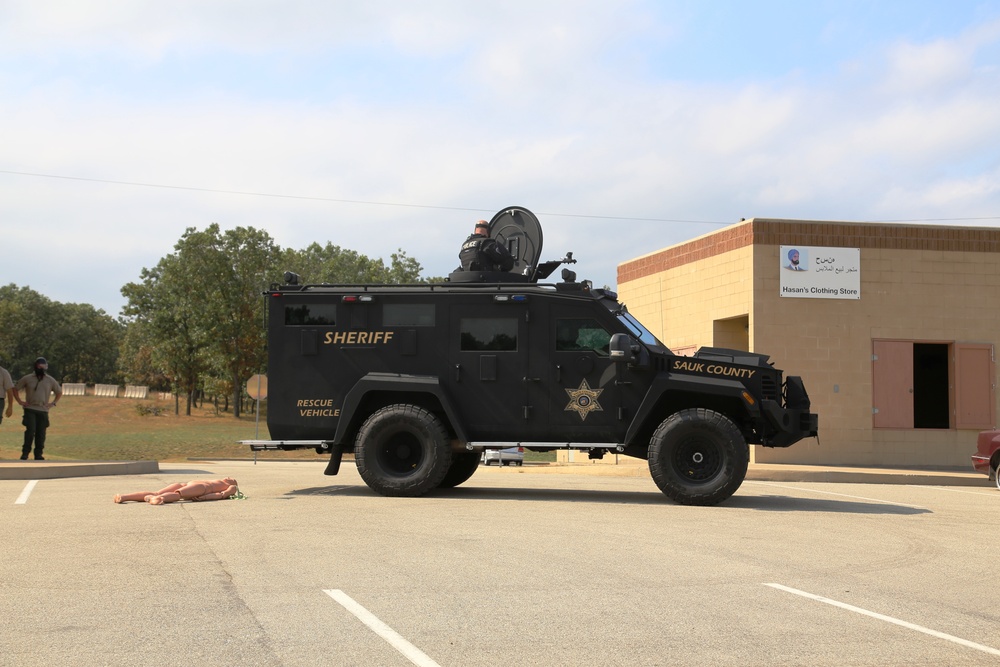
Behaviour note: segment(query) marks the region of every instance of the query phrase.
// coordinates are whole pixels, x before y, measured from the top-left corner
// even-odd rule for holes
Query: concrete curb
[[[11,462],[0,462],[0,480],[27,480],[112,475],[130,475],[159,473],[158,461],[77,461],[63,462],[49,461],[41,462],[16,460]]]
[[[970,486],[983,487],[992,485],[985,475],[957,470],[925,470],[837,467],[784,464],[750,464],[745,480],[752,481],[795,482],[823,482],[947,486]],[[631,477],[651,477],[646,462],[629,463],[624,464],[578,463],[538,465],[526,464],[520,468],[506,468],[528,473],[565,474],[578,474]]]
[[[830,468],[818,466],[787,466],[775,465],[757,466],[751,465],[746,480],[781,482],[823,482],[947,486],[993,486],[985,475],[972,472],[923,470],[852,468]]]

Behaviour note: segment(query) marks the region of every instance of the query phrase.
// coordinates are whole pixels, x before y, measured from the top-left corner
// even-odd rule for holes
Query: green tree
[[[0,339],[0,358],[13,375],[18,376],[29,372],[36,357],[44,356],[49,360],[51,374],[65,382],[117,382],[119,378],[117,370],[118,346],[124,332],[123,324],[90,304],[65,304],[53,301],[29,288],[11,284],[0,288],[0,330],[5,333]]]
[[[220,234],[218,225],[213,224],[203,232],[189,230],[178,245],[179,252],[203,277],[198,290],[203,300],[199,312],[202,327],[207,331],[216,375],[232,394],[234,416],[240,417],[243,384],[252,374],[263,369],[266,362],[266,333],[263,325],[264,309],[263,290],[277,278],[277,261],[280,251],[266,232],[252,228],[239,227]]]
[[[269,283],[276,281],[279,250],[265,231],[241,227],[223,232],[216,223],[201,231],[189,227],[175,246],[174,253],[164,258],[154,270],[143,270],[141,283],[131,283],[122,289],[128,301],[124,312],[132,324],[141,326],[129,343],[136,354],[146,348],[150,349],[151,370],[160,369],[187,395],[186,413],[190,414],[195,391],[208,378],[215,378],[214,386],[223,387],[233,398],[234,416],[239,417],[243,384],[253,373],[263,369],[266,355],[262,293]],[[133,368],[141,371],[140,360],[133,360]]]
[[[399,284],[419,282],[422,267],[416,260],[407,256],[403,250],[393,253],[388,267],[381,258],[373,259],[352,250],[345,249],[328,242],[323,246],[314,242],[302,250],[285,249],[281,254],[281,268],[298,274],[304,284],[328,283],[343,284],[385,283]]]
[[[120,347],[119,362],[119,372],[127,384],[144,385],[155,391],[167,391],[172,389],[171,378],[167,376],[162,367],[158,365],[154,359],[155,342],[149,332],[149,324],[148,320],[133,319],[126,328]]]
[[[124,335],[124,324],[88,304],[57,304],[58,325],[56,329],[59,341],[52,355],[61,360],[62,380],[68,382],[88,382],[118,384],[120,377],[117,366],[120,342]]]
[[[201,376],[209,367],[207,332],[200,325],[201,300],[196,292],[198,279],[178,254],[165,256],[154,269],[143,269],[140,275],[142,282],[126,284],[121,290],[127,301],[123,313],[130,327],[140,327],[134,331],[130,344],[150,347],[152,365],[169,378],[175,390],[186,395],[186,414],[190,416],[194,393]]]

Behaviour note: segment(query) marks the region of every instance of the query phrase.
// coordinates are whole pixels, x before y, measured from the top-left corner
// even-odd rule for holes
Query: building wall
[[[750,316],[754,285],[754,256],[748,226],[724,230],[675,247],[676,252],[657,252],[619,267],[618,294],[630,312],[674,351],[683,352],[707,345],[715,345],[715,322]],[[632,270],[623,273],[622,267],[630,266]]]
[[[994,229],[767,220],[757,218],[620,265],[618,291],[631,312],[673,349],[688,352],[701,345],[732,346],[740,315],[747,315],[749,349],[770,355],[771,361],[788,375],[801,375],[820,419],[820,441],[806,440],[786,449],[755,448],[754,461],[855,465],[968,466],[979,429],[874,429],[872,411],[872,353],[874,340],[909,340],[923,342],[997,343],[1000,338],[1000,230]],[[861,300],[788,298],[779,296],[780,245],[861,248]]]

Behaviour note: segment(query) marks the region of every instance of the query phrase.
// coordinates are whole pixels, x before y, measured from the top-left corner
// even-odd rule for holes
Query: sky
[[[458,249],[476,221],[514,204],[535,212],[543,227],[542,260],[575,254],[578,277],[615,288],[618,264],[753,217],[1000,227],[1000,1],[844,0],[827,1],[543,0],[474,3],[463,0],[171,0],[0,0],[0,284],[15,283],[63,303],[88,303],[116,317],[125,303],[120,289],[171,253],[186,229],[252,227],[265,230],[283,248],[329,243],[387,261],[400,248],[422,265],[424,277],[446,275],[458,265]]]

